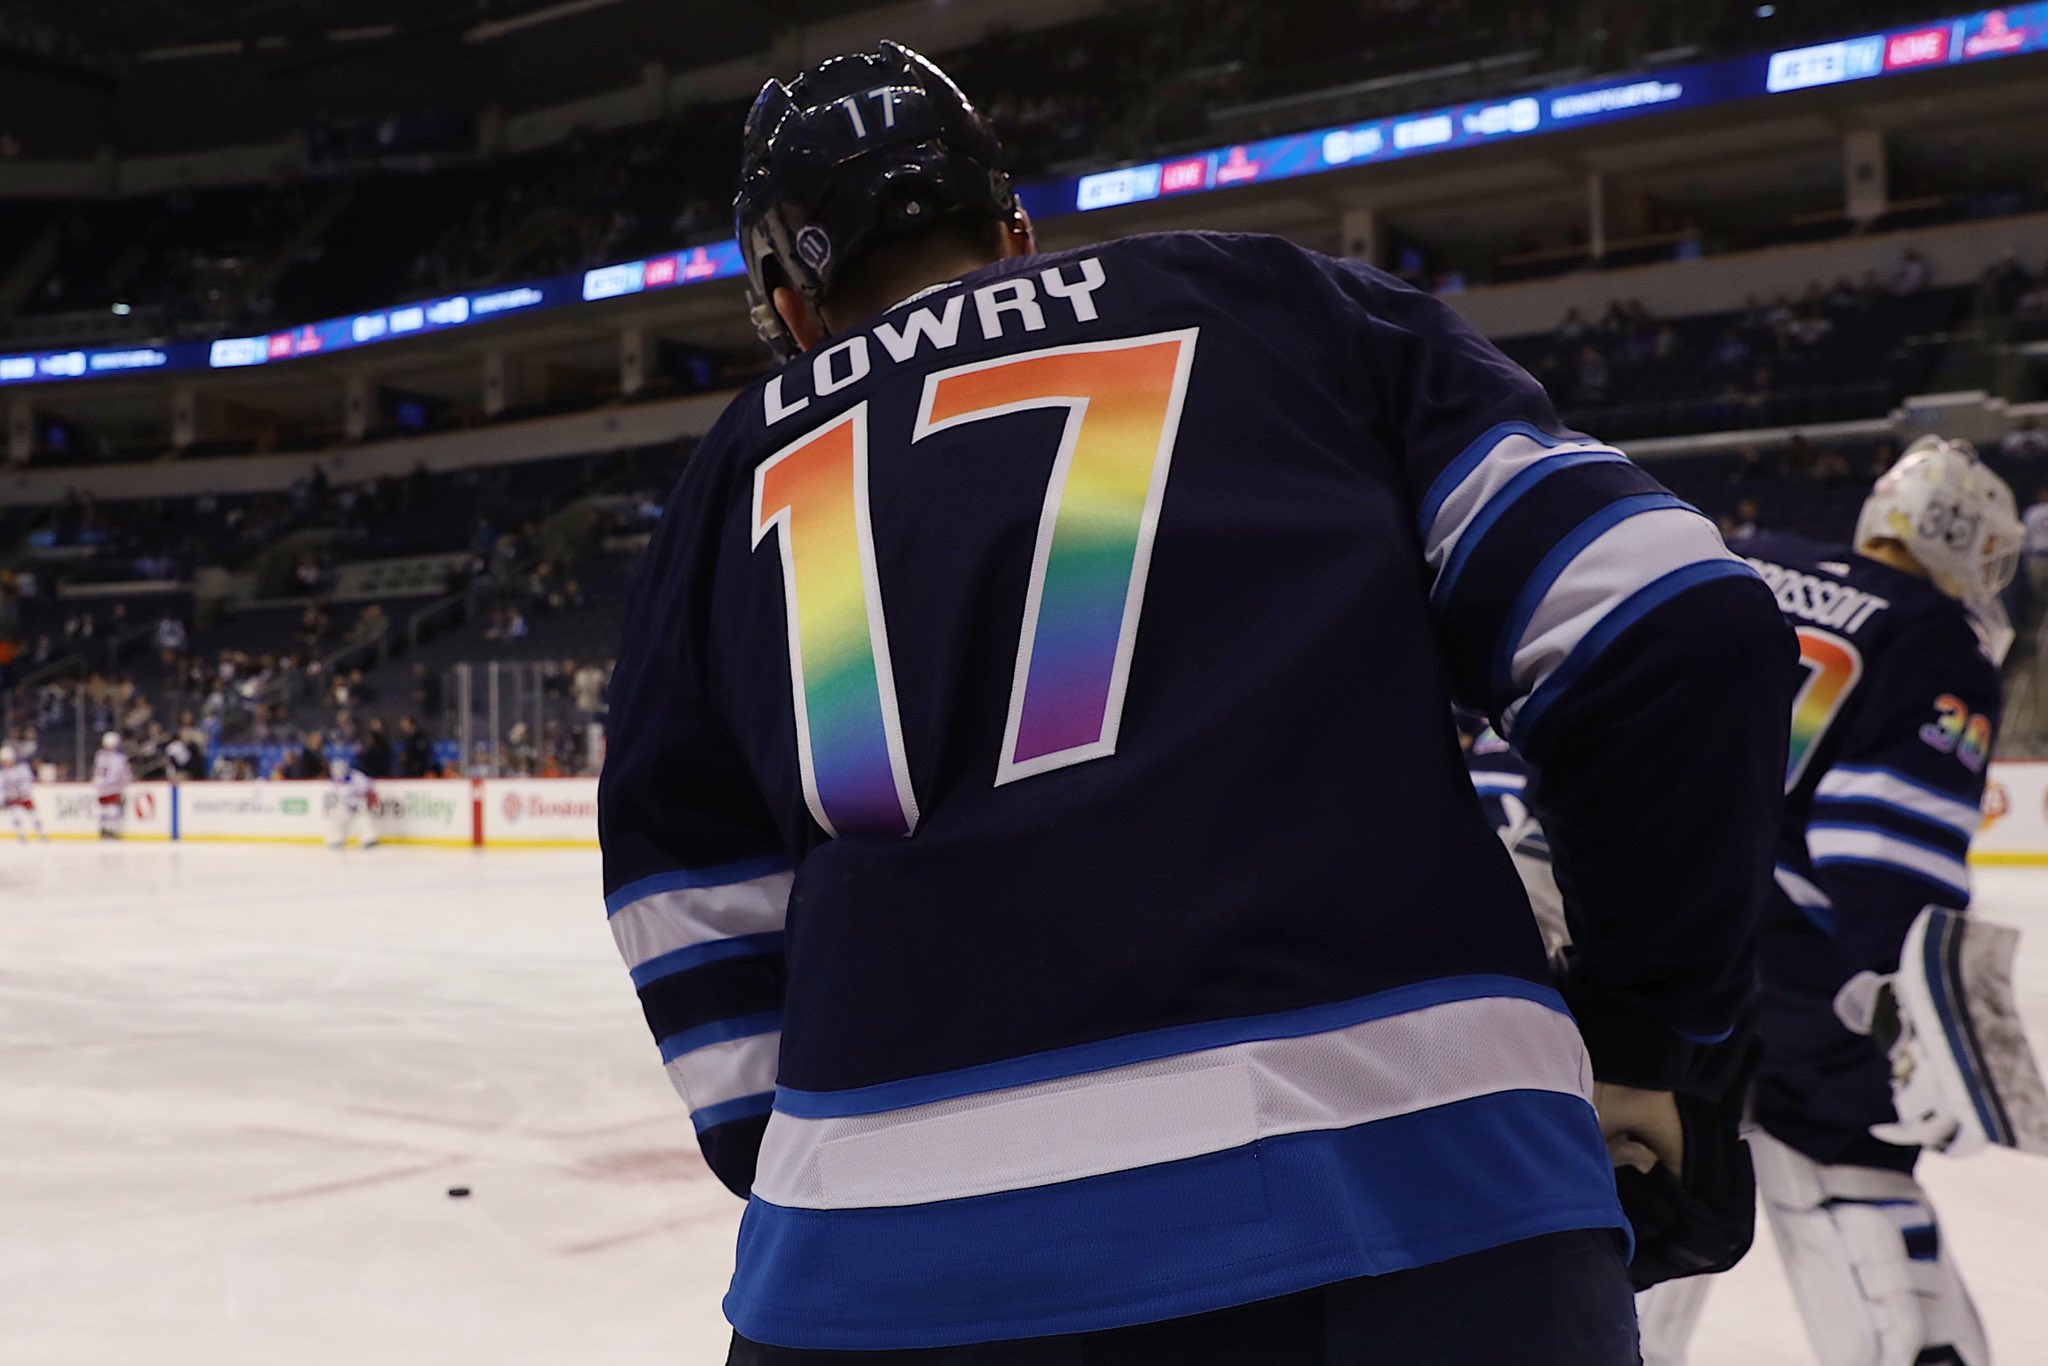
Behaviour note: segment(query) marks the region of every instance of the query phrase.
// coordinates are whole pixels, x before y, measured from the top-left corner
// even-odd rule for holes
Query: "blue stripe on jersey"
[[[632,968],[630,975],[635,987],[643,987],[663,978],[713,962],[736,957],[783,953],[787,935],[781,931],[769,931],[704,942],[671,951]]]
[[[1566,452],[1543,459],[1521,470],[1491,496],[1466,525],[1442,571],[1437,576],[1431,595],[1433,602],[1440,605],[1450,596],[1466,566],[1489,532],[1514,503],[1547,478],[1572,468],[1590,464],[1629,464],[1626,457],[1609,450],[1583,450]]]
[[[1637,515],[1659,509],[1695,510],[1688,504],[1667,492],[1647,492],[1622,497],[1594,511],[1562,538],[1540,560],[1512,602],[1496,640],[1489,684],[1493,696],[1513,696],[1512,660],[1524,632],[1556,580],[1586,547],[1611,528]]]
[[[714,1022],[753,1016],[782,1009],[787,989],[786,962],[780,953],[720,959],[685,972],[666,976],[637,989],[637,993],[650,1033],[658,1042]]]
[[[773,1107],[774,1095],[773,1091],[744,1096],[693,1111],[690,1115],[694,1130],[699,1134],[735,1120],[754,1118],[768,1114]]]
[[[1502,441],[1511,436],[1522,435],[1550,449],[1584,437],[1555,435],[1525,421],[1515,420],[1496,424],[1476,437],[1440,471],[1432,481],[1419,506],[1417,518],[1418,529],[1426,543],[1442,506]]]
[[[1556,1231],[1606,1227],[1628,1237],[1594,1112],[1582,1099],[1553,1092],[1512,1090],[1347,1128],[1290,1133],[1205,1155],[1051,1185],[919,1205],[813,1210],[751,1200],[739,1236],[736,1274],[724,1305],[730,1321],[746,1337],[793,1347],[845,1350],[899,1349],[1081,1332],[1181,1317],[1365,1275],[1408,1269]]]
[[[748,881],[792,869],[791,861],[779,854],[770,854],[742,861],[699,869],[678,869],[652,875],[624,885],[606,896],[605,901],[608,918],[633,903],[662,892],[681,889],[713,887]]]
[[[1363,997],[1267,1015],[1198,1022],[1111,1038],[930,1075],[842,1090],[812,1091],[781,1087],[776,1109],[800,1118],[829,1118],[872,1114],[1244,1042],[1295,1037],[1325,1032],[1450,1001],[1504,996],[1530,1000],[1568,1014],[1563,998],[1554,989],[1518,978],[1485,973],[1425,981]]]
[[[1815,794],[1811,804],[1815,823],[1841,827],[1875,829],[1920,845],[1938,849],[1956,858],[1966,858],[1971,836],[1956,831],[1954,827],[1908,807],[1873,796],[1824,796]]]
[[[1518,749],[1527,754],[1544,715],[1583,675],[1612,641],[1648,614],[1688,589],[1721,578],[1754,578],[1754,571],[1743,561],[1730,559],[1703,561],[1671,571],[1634,592],[1615,607],[1583,637],[1546,680],[1535,689],[1515,719]]]
[[[697,1049],[713,1044],[778,1031],[782,1026],[782,1011],[772,1010],[710,1022],[669,1036],[659,1041],[661,1059],[666,1063]]]

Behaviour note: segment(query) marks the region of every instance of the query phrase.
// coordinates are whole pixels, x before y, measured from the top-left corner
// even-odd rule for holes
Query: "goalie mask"
[[[826,61],[787,86],[772,80],[763,87],[747,118],[743,135],[741,186],[734,203],[735,227],[749,279],[751,314],[758,333],[779,359],[788,360],[800,349],[772,304],[775,287],[792,287],[817,311],[824,296],[860,256],[885,240],[930,226],[948,215],[968,214],[1006,225],[1019,221],[1018,201],[1001,164],[1002,148],[989,124],[943,72],[919,53],[885,40],[876,52],[851,54]]]
[[[1858,518],[1853,542],[1859,551],[1875,540],[1890,539],[1903,545],[1942,592],[1964,603],[1986,654],[1997,664],[2011,644],[2014,634],[1998,596],[2016,572],[2024,532],[2008,485],[1980,461],[1970,443],[1929,435],[1914,440],[1894,466],[1878,479]]]

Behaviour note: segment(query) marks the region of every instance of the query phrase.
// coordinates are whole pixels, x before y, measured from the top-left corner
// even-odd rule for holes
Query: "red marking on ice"
[[[457,1165],[467,1159],[448,1157],[430,1162],[417,1163],[365,1175],[267,1193],[252,1197],[248,1203],[268,1204],[307,1199],[385,1184]]]
[[[568,1245],[558,1249],[562,1255],[571,1256],[585,1255],[711,1221],[724,1221],[732,1218],[732,1211],[725,1208],[713,1208],[664,1220],[658,1223]]]

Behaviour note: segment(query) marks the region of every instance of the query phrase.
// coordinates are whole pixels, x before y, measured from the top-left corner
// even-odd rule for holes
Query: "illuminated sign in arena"
[[[1406,115],[1330,127],[1020,187],[1019,196],[1033,217],[1042,219],[1310,175],[1656,114],[2048,50],[2048,0],[1793,49],[1674,68],[1649,76],[1568,85],[1525,96],[1477,101]],[[745,270],[736,241],[726,241],[561,276],[305,324],[261,336],[0,356],[0,386],[66,381],[138,372],[252,367],[482,323],[489,319],[741,276]]]

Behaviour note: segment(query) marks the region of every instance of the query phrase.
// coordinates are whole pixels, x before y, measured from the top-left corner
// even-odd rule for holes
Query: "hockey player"
[[[336,756],[330,763],[330,849],[344,849],[351,833],[360,821],[362,832],[358,845],[365,851],[376,847],[379,842],[375,824],[374,807],[376,799],[373,780],[348,760]]]
[[[7,810],[19,842],[27,843],[24,816],[40,840],[47,842],[47,837],[35,808],[33,799],[34,775],[31,767],[11,745],[0,746],[0,806]]]
[[[1793,644],[1764,586],[1702,519],[1611,448],[1562,429],[1541,388],[1438,303],[1380,273],[1265,237],[1174,233],[1038,255],[987,125],[940,71],[889,43],[765,89],[747,121],[737,218],[761,331],[786,364],[736,398],[694,454],[637,573],[623,628],[599,806],[610,926],[712,1170],[748,1202],[727,1306],[734,1363],[1061,1362],[1618,1366],[1638,1360],[1629,1267],[1724,1265],[1746,1239],[1750,1190],[1732,1229],[1695,1174],[1748,1170],[1732,1123],[1694,1127],[1673,1097],[1745,1008],[1781,784]],[[1559,993],[1515,875],[1461,767],[1448,707],[1456,694],[1555,775],[1548,831],[1583,924]],[[1615,1156],[1660,1173],[1671,1199],[1626,1266]],[[1684,735],[1682,786],[1640,755]],[[1721,840],[1675,847],[1661,832],[1713,824]]]
[[[1784,832],[1762,939],[1759,1031],[1765,1048],[1753,1099],[1756,1182],[1809,1337],[1824,1366],[1902,1366],[1940,1362],[1986,1366],[1986,1339],[1925,1192],[1912,1176],[1922,1143],[1952,1141],[1952,1126],[1901,1127],[1887,1053],[1841,1018],[1836,1001],[1853,980],[1916,967],[1900,951],[1926,906],[1963,910],[1971,897],[1967,862],[2000,708],[1997,665],[2012,637],[1997,597],[2012,577],[2021,535],[2010,490],[1962,443],[1922,437],[1878,481],[1859,515],[1852,546],[1824,546],[1764,533],[1742,543],[1798,633],[1805,676],[1792,715]],[[1644,1347],[1651,1366],[1679,1365],[1709,1283],[1704,1279],[1659,1288],[1645,1298]],[[1907,1020],[1925,1038],[1942,1036],[1960,1020]],[[1934,1061],[1897,1069],[1932,1074]]]
[[[118,840],[121,836],[125,818],[127,786],[132,780],[132,770],[118,733],[109,730],[102,737],[99,751],[95,754],[92,779],[97,799],[99,837],[103,840]]]

